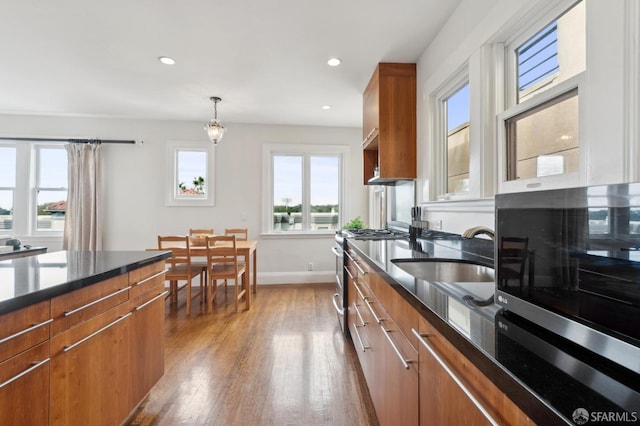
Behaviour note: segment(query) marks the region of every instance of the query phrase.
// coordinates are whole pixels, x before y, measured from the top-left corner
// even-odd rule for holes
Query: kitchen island
[[[0,424],[99,424],[110,425],[121,424],[143,399],[164,372],[164,262],[170,252],[118,251],[86,252],[61,251],[0,262],[0,401]]]
[[[374,293],[384,295],[389,289],[416,312],[421,333],[412,334],[413,325],[407,328],[401,319],[393,316],[394,306],[387,307],[382,300],[373,310],[382,317],[385,310],[398,325],[390,328],[403,333],[406,338],[395,337],[396,342],[409,341],[414,346],[404,349],[405,358],[418,367],[422,390],[422,376],[433,375],[434,364],[431,360],[427,371],[424,355],[418,334],[431,343],[446,362],[451,362],[451,371],[486,410],[486,418],[495,417],[496,423],[509,424],[509,417],[503,417],[506,397],[536,424],[571,424],[575,411],[580,408],[590,413],[612,413],[630,420],[637,418],[640,405],[640,379],[637,375],[547,331],[534,324],[502,310],[495,304],[469,304],[469,296],[476,300],[485,299],[491,283],[470,283],[465,287],[418,279],[403,270],[397,259],[456,259],[493,267],[493,242],[453,238],[448,239],[418,239],[415,243],[404,240],[361,241],[347,240],[354,259],[365,270],[363,276],[374,275],[382,279],[369,278]],[[420,391],[420,423],[438,422],[439,411],[450,409],[449,416],[466,412],[459,397],[449,408],[443,398],[432,406],[421,397],[438,392],[431,387],[427,392]],[[353,325],[359,336],[352,335],[358,353],[375,353],[375,338],[365,339],[372,321],[365,319]],[[357,280],[356,290],[366,292],[365,280]],[[368,295],[361,313],[365,314],[367,302],[375,300],[375,295]],[[446,376],[439,376],[436,387],[442,387]],[[475,374],[465,377],[470,370],[479,372],[482,378]],[[456,354],[447,358],[447,347]]]

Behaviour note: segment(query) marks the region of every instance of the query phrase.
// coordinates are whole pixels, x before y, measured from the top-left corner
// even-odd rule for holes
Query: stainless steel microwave
[[[496,195],[496,302],[505,309],[529,320],[563,337],[635,372],[640,374],[640,183],[632,183]]]

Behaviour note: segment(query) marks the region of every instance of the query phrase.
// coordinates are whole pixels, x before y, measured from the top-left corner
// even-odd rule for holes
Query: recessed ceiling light
[[[330,58],[327,62],[329,66],[335,67],[341,64],[341,60],[338,58]]]
[[[171,65],[175,64],[176,61],[172,58],[164,56],[162,56],[158,58],[160,62],[166,65]]]
[[[327,110],[331,109],[331,106],[329,105],[323,105],[322,108],[323,110]]]

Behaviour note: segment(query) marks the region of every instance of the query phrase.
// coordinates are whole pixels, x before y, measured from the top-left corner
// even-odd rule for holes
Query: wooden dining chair
[[[213,228],[190,228],[189,231],[189,236],[191,237],[199,235],[214,235],[215,233]]]
[[[248,229],[246,228],[226,228],[225,231],[225,235],[235,235],[237,240],[247,241],[248,239]]]
[[[215,235],[214,228],[189,228],[189,236],[191,240],[191,245],[197,245],[201,246],[206,244],[205,237],[208,236]],[[202,261],[196,260],[192,262],[192,268],[200,268],[204,274],[204,279],[207,283],[207,261]],[[196,237],[203,237],[201,238],[194,238]]]
[[[244,297],[247,309],[249,308],[249,280],[246,271],[246,267],[245,263],[238,260],[238,254],[235,235],[229,236],[210,236],[206,238],[206,246],[208,267],[207,300],[207,306],[208,312],[212,312],[213,306],[213,302],[217,296],[218,284],[218,280],[234,280],[234,300],[235,310],[237,313],[240,299]]]
[[[158,249],[172,252],[171,258],[167,259],[166,263],[168,267],[165,277],[166,280],[170,282],[170,296],[172,302],[177,302],[177,295],[179,290],[186,288],[186,314],[190,315],[192,295],[192,281],[196,276],[200,275],[200,292],[195,296],[200,296],[201,300],[204,293],[204,286],[205,282],[203,278],[204,270],[193,266],[191,260],[189,236],[158,236]],[[185,285],[179,286],[179,281],[185,281]]]

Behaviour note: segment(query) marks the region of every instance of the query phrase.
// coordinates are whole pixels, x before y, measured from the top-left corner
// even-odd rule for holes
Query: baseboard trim
[[[309,271],[307,272],[272,272],[258,273],[258,285],[296,284],[315,283],[322,283],[335,282],[335,271]]]

